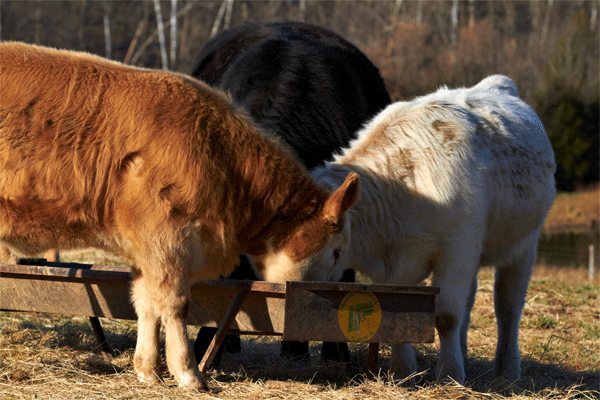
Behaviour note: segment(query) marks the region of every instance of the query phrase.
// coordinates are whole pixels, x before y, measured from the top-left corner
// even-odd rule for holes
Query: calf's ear
[[[359,189],[359,179],[358,175],[354,173],[350,173],[346,178],[343,184],[331,194],[324,204],[323,213],[324,218],[334,223],[338,223],[345,212],[354,204],[358,197]]]

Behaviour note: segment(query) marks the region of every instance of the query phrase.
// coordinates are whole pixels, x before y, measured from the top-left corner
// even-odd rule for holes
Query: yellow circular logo
[[[350,292],[343,298],[338,311],[338,320],[341,331],[347,338],[353,341],[366,341],[373,337],[379,328],[381,321],[381,310],[379,302],[375,295],[369,292]]]

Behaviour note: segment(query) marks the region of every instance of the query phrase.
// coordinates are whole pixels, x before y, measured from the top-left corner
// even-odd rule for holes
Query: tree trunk
[[[592,5],[592,9],[590,19],[590,31],[594,31],[595,30],[598,16],[598,1],[593,1]]]
[[[233,1],[235,0],[227,0],[226,7],[225,17],[223,29],[225,30],[229,28],[230,24],[233,6]]]
[[[541,41],[540,45],[543,46],[545,43],[548,31],[551,16],[551,12],[553,3],[553,0],[548,0],[547,5],[546,14],[543,27],[542,26]]]
[[[303,22],[305,21],[306,5],[306,0],[300,0],[299,5],[299,21]]]
[[[111,37],[110,30],[110,20],[109,15],[110,11],[109,6],[107,0],[103,0],[103,13],[104,11],[103,19],[105,39],[106,49],[106,58],[111,59],[112,57]]]
[[[475,24],[475,20],[476,4],[476,0],[469,0],[469,27],[473,27]]]
[[[135,64],[135,61],[131,61],[134,56],[134,51],[142,35],[146,28],[148,21],[148,12],[146,7],[144,7],[144,14],[138,23],[133,39],[131,41],[126,54],[124,58],[123,62],[127,64]]]
[[[210,38],[214,37],[218,32],[219,27],[223,18],[225,11],[227,0],[223,0],[223,1],[219,9],[212,28]]]
[[[395,3],[393,13],[394,16],[398,15],[400,12],[401,7],[402,3],[403,0],[395,0]]]
[[[459,4],[458,0],[453,0],[451,12],[451,22],[450,41],[452,50],[455,51],[457,47],[457,40],[458,22],[458,18]]]
[[[158,30],[154,30],[147,38],[139,47],[131,57],[129,64],[136,65],[139,59],[142,55],[148,46],[150,46],[158,35]],[[178,11],[177,16],[180,17],[186,15],[194,6],[197,2],[190,2],[183,7],[183,8]],[[170,22],[171,21],[167,22],[167,26],[170,26]],[[163,39],[164,41],[164,34]]]
[[[41,43],[41,30],[42,26],[41,19],[42,12],[40,3],[41,4],[40,0],[38,0],[36,3],[34,14],[34,43],[38,44]]]
[[[78,32],[78,47],[81,51],[86,49],[85,34],[86,24],[87,26],[86,19],[86,12],[87,0],[81,0],[81,8],[80,12],[81,22],[81,26]]]
[[[161,55],[162,67],[164,70],[168,69],[168,63],[166,45],[164,30],[164,27],[162,19],[162,14],[159,0],[154,0],[154,5],[156,16],[157,22],[158,36],[160,48]]]
[[[422,23],[423,15],[423,4],[424,0],[418,0],[417,9],[416,22],[417,24],[421,24]]]
[[[171,42],[170,49],[170,61],[171,69],[175,70],[177,58],[178,42],[178,38],[177,33],[178,35],[177,20],[177,0],[171,0],[170,30],[170,38]]]

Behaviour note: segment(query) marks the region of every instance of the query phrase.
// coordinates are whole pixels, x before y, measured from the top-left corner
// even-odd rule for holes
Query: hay
[[[136,334],[134,322],[101,319],[108,340],[115,349],[115,356],[108,361],[102,357],[91,328],[86,318],[30,313],[0,313],[0,398],[5,399],[226,399],[300,399],[362,400],[375,399],[501,399],[511,395],[513,399],[599,399],[600,331],[600,316],[597,308],[599,287],[585,284],[585,275],[579,279],[562,271],[553,276],[550,268],[535,274],[531,285],[523,318],[520,341],[523,360],[523,378],[517,382],[494,380],[492,362],[496,344],[495,319],[493,309],[493,271],[484,269],[480,274],[478,292],[469,335],[469,361],[465,386],[454,383],[439,385],[434,383],[433,371],[436,359],[437,345],[416,345],[420,373],[415,376],[416,388],[407,387],[405,382],[394,382],[388,374],[390,346],[383,344],[380,351],[379,363],[380,373],[374,377],[367,376],[365,367],[368,353],[367,344],[351,344],[351,360],[348,365],[321,362],[318,343],[312,343],[310,360],[305,362],[279,358],[279,338],[243,336],[243,352],[235,355],[225,353],[219,368],[208,372],[207,379],[212,391],[204,394],[190,393],[180,390],[173,379],[165,373],[161,383],[153,385],[139,384],[131,368]],[[194,339],[198,328],[190,327],[189,337]],[[569,277],[564,283],[559,280],[561,276]]]

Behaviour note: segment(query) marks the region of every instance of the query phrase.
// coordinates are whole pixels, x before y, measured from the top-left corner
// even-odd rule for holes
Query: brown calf
[[[185,333],[191,282],[231,273],[242,252],[253,256],[260,274],[270,280],[296,279],[315,266],[331,270],[348,244],[341,234],[349,229],[344,214],[357,198],[358,178],[353,174],[331,195],[316,184],[298,162],[275,141],[266,137],[220,92],[200,82],[178,74],[129,67],[88,54],[50,49],[20,43],[0,42],[0,243],[17,252],[36,253],[52,248],[99,247],[128,258],[133,266],[132,298],[138,315],[138,337],[134,359],[134,368],[141,381],[154,381],[160,376],[159,329],[162,321],[166,332],[166,353],[168,368],[183,388],[206,389]],[[282,253],[296,262],[293,270],[277,264]]]

